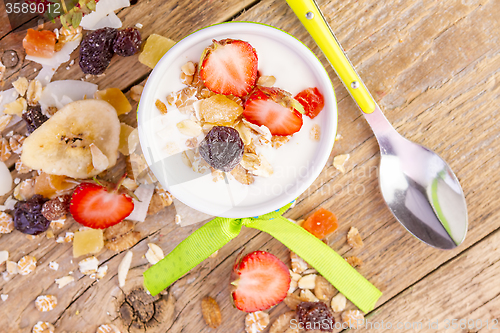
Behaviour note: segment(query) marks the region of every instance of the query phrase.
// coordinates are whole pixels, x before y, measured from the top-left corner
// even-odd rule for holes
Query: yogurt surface
[[[260,215],[279,208],[293,200],[309,186],[320,173],[328,158],[336,135],[337,117],[336,103],[332,85],[326,71],[310,50],[295,38],[275,28],[253,23],[226,23],[202,29],[180,41],[159,62],[148,80],[141,99],[138,117],[141,146],[147,161],[158,180],[179,200],[193,208],[208,214],[226,217],[243,217]],[[203,50],[212,43],[212,39],[220,40],[226,38],[241,39],[248,42],[257,50],[259,74],[277,78],[274,86],[284,89],[294,96],[303,89],[310,87],[318,87],[325,99],[325,107],[317,117],[313,119],[303,115],[303,125],[300,131],[294,134],[288,142],[277,149],[270,147],[259,147],[259,152],[265,156],[272,166],[274,171],[270,177],[255,176],[255,182],[250,185],[242,185],[227,172],[225,179],[214,182],[210,171],[204,174],[196,173],[183,163],[181,151],[189,149],[184,144],[189,137],[180,133],[176,126],[179,121],[190,118],[169,104],[167,115],[162,115],[153,104],[158,99],[167,105],[166,98],[169,93],[186,87],[179,81],[180,69],[187,61],[198,62]],[[310,138],[310,131],[315,123],[321,127],[321,140],[315,141]],[[173,141],[179,150],[174,154],[170,146]],[[198,137],[198,141],[203,140],[203,134]]]

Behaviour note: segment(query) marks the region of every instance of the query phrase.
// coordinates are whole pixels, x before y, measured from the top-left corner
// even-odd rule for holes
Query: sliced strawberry
[[[261,251],[255,251],[245,256],[240,262],[235,265],[232,276],[237,278],[231,283],[234,287],[232,295],[235,306],[240,310],[247,312],[252,312],[266,310],[282,301],[286,296],[290,286],[290,275],[288,267],[275,256],[267,252]]]
[[[118,223],[125,219],[134,210],[134,204],[131,197],[125,194],[119,193],[117,189],[110,189],[104,186],[93,183],[82,183],[74,191],[71,199],[70,208],[70,212],[76,221],[85,226],[96,229],[105,229]]]
[[[312,119],[316,117],[324,107],[324,97],[316,87],[308,88],[298,93],[295,98],[304,108],[306,115]]]
[[[297,132],[301,129],[303,122],[301,113],[297,110],[300,104],[292,98],[288,92],[278,88],[258,87],[249,96],[246,102],[243,114],[247,120],[259,126],[263,125],[269,128],[272,135],[283,136],[287,136]]]
[[[239,40],[225,39],[218,41],[214,40],[212,45],[205,50],[202,56],[201,65],[199,74],[204,83],[207,88],[216,93],[226,95],[232,95],[240,97],[247,95],[254,87],[256,82],[258,69],[258,58],[255,50],[249,43]]]

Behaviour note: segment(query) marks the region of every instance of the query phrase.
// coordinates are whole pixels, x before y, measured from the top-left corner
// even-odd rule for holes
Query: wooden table
[[[405,324],[408,331],[438,332],[429,323],[439,321],[439,331],[486,332],[486,322],[500,318],[500,284],[497,276],[500,272],[500,172],[500,133],[499,116],[500,92],[500,0],[403,0],[318,1],[320,7],[361,76],[390,121],[400,133],[412,140],[430,147],[448,161],[460,180],[468,202],[469,228],[465,242],[454,251],[440,251],[425,245],[406,232],[386,208],[378,187],[377,170],[379,155],[376,139],[355,105],[319,50],[284,0],[178,0],[139,0],[137,4],[118,12],[125,26],[143,24],[143,37],[156,33],[177,40],[204,26],[230,20],[256,21],[276,26],[296,36],[314,51],[329,71],[338,98],[340,141],[336,142],[329,161],[319,177],[286,216],[294,219],[303,218],[321,206],[336,212],[341,226],[328,240],[328,244],[343,256],[356,255],[365,262],[358,270],[384,293],[374,310],[366,316],[371,323]],[[118,288],[117,267],[124,255],[107,250],[98,255],[99,261],[108,263],[109,273],[99,283],[78,273],[77,260],[72,260],[70,244],[61,245],[43,237],[31,241],[17,231],[0,238],[0,250],[8,250],[13,261],[29,253],[38,259],[38,268],[28,276],[17,275],[7,282],[0,278],[0,293],[9,295],[8,301],[0,302],[0,332],[29,332],[38,320],[54,323],[57,332],[94,332],[101,323],[122,323],[116,305],[128,291],[141,285],[141,273],[150,266],[144,257],[149,242],[156,242],[167,253],[200,226],[180,227],[174,223],[175,208],[169,207],[138,226],[145,238],[131,249],[134,254],[131,271],[123,292]],[[176,300],[172,308],[157,314],[161,322],[146,332],[243,332],[245,314],[235,309],[231,304],[227,282],[236,253],[243,247],[248,251],[260,249],[270,251],[289,263],[289,250],[267,234],[245,229],[238,238],[220,250],[217,257],[204,262],[170,288],[170,294]],[[104,76],[89,79],[101,88],[117,87],[125,91],[146,79],[151,69],[138,63],[137,56],[127,58],[114,57]],[[205,295],[213,296],[220,304],[223,320],[218,330],[209,329],[202,320],[200,302]],[[24,59],[21,44],[24,33],[9,30],[4,15],[0,30],[0,51],[14,49]],[[6,88],[19,76],[35,77],[36,64],[21,60],[19,65],[7,71]],[[59,302],[54,311],[39,313],[34,306],[34,299],[41,294],[55,294]],[[352,225],[359,229],[366,245],[360,250],[352,250],[346,243],[346,232]],[[64,64],[53,79],[79,79],[85,76],[76,65],[66,70]],[[351,155],[344,175],[332,166],[333,157],[344,152]],[[59,290],[53,280],[71,271],[75,272],[76,282]],[[474,320],[476,327],[445,329],[445,320]],[[269,311],[273,320],[288,309],[283,303]],[[58,272],[48,269],[49,261],[57,261],[60,265]]]

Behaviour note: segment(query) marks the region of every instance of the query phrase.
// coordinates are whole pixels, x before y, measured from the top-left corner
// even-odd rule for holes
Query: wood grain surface
[[[499,107],[500,98],[500,0],[400,0],[350,0],[318,1],[319,6],[363,79],[389,120],[401,134],[434,150],[449,162],[462,184],[469,210],[469,229],[465,242],[453,251],[440,251],[425,245],[414,238],[395,220],[386,207],[378,188],[377,170],[379,161],[378,145],[368,125],[319,50],[284,0],[237,1],[207,0],[180,1],[140,0],[137,4],[118,12],[126,27],[143,23],[143,36],[155,33],[177,40],[204,26],[229,20],[255,21],[272,25],[291,33],[310,47],[328,69],[337,96],[339,117],[338,132],[343,136],[334,146],[329,161],[318,178],[285,216],[296,219],[304,218],[320,206],[334,211],[339,219],[339,228],[328,240],[328,245],[344,256],[356,255],[365,262],[359,271],[384,293],[375,310],[366,316],[370,323],[424,323],[407,330],[417,332],[488,332],[485,322],[500,318],[500,292],[497,276],[500,272],[500,207]],[[124,289],[118,287],[117,268],[124,255],[107,250],[98,254],[99,262],[109,265],[109,273],[98,282],[78,272],[78,260],[71,257],[71,244],[58,244],[44,236],[31,241],[17,231],[0,237],[0,250],[8,250],[13,261],[28,253],[38,259],[38,268],[28,276],[15,275],[10,281],[0,280],[0,293],[9,295],[8,301],[0,302],[0,332],[30,332],[36,321],[47,321],[56,325],[56,332],[94,332],[100,324],[112,323],[125,328],[124,320],[118,310],[126,293],[142,285],[141,273],[150,266],[144,256],[149,242],[156,243],[167,253],[200,226],[179,227],[174,222],[175,209],[171,206],[136,226],[145,236],[133,249],[132,269]],[[173,285],[163,297],[168,310],[156,313],[158,324],[143,330],[130,328],[130,332],[244,332],[244,315],[232,306],[228,289],[229,274],[236,255],[243,246],[247,251],[268,250],[289,264],[289,250],[269,235],[245,228],[238,237]],[[104,76],[89,79],[101,88],[114,87],[127,91],[135,84],[144,82],[150,70],[133,58],[115,57]],[[222,324],[217,330],[207,327],[201,315],[201,299],[208,295],[216,299],[222,311]],[[0,30],[0,53],[10,49],[17,50],[22,60],[22,32]],[[35,77],[36,64],[24,61],[6,72],[5,89],[19,76]],[[55,294],[59,303],[53,311],[41,313],[35,309],[34,300],[39,294]],[[346,243],[346,233],[352,225],[359,229],[365,244],[362,249],[352,250]],[[85,77],[76,64],[66,71],[64,64],[53,79],[79,79]],[[344,175],[332,166],[333,156],[350,153]],[[446,319],[474,319],[474,326],[445,329]],[[72,271],[76,281],[60,290],[53,281]],[[288,309],[283,303],[268,311],[272,321]],[[60,265],[58,272],[47,268],[50,261],[57,261]],[[63,232],[79,228],[75,223],[65,226]],[[439,329],[427,326],[429,322],[439,321]],[[121,119],[133,123],[135,118],[129,114]]]

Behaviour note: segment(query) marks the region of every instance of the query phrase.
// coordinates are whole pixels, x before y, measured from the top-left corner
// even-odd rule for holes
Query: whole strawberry
[[[131,214],[134,208],[134,204],[130,195],[126,193],[126,190],[120,190],[121,180],[116,186],[108,185],[103,185],[89,182],[80,184],[73,193],[70,204],[70,212],[75,220],[84,226],[96,229],[104,229],[112,226],[122,221]]]

